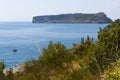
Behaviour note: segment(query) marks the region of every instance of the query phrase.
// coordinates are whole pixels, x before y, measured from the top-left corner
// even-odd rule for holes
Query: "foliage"
[[[96,50],[96,57],[99,63],[99,66],[100,64],[102,70],[104,71],[104,68],[105,70],[108,66],[109,65],[113,62],[115,62],[119,57],[120,59],[120,21],[119,19],[117,20],[111,24],[110,24],[103,29],[100,29],[99,33],[98,31],[98,41],[97,45],[98,43],[98,48]]]
[[[4,62],[0,62],[0,80],[4,80],[5,74],[4,76],[3,70],[5,67]]]
[[[2,70],[6,67],[5,66],[4,62],[0,62],[0,70]]]
[[[102,80],[120,80],[120,58],[117,62],[113,63],[112,62],[112,67],[105,71],[103,75],[102,76]]]

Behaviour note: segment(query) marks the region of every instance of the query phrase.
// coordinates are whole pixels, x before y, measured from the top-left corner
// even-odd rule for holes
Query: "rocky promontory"
[[[100,13],[88,14],[79,13],[71,14],[66,14],[54,15],[50,15],[38,16],[34,16],[32,22],[33,23],[110,23],[113,21],[111,19],[107,17],[105,13],[101,12]]]

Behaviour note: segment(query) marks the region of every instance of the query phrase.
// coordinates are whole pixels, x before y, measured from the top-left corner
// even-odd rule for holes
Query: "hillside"
[[[67,14],[53,15],[38,16],[34,16],[32,22],[35,23],[110,23],[113,21],[111,19],[107,17],[105,13],[101,12],[100,13],[90,14],[77,13],[73,14]]]
[[[99,31],[98,32],[98,41],[94,43],[94,39],[87,36],[87,38],[81,38],[81,42],[79,43],[73,43],[73,46],[69,49],[63,44],[59,42],[56,43],[50,42],[47,47],[43,49],[38,59],[36,60],[30,60],[23,63],[23,65],[17,65],[11,68],[9,68],[9,70],[4,73],[5,67],[4,62],[0,62],[0,80],[120,80],[120,36],[120,19],[116,20],[112,23],[108,25],[102,29],[101,27]]]

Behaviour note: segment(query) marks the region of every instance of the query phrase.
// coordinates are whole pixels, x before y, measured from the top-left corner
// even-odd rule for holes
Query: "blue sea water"
[[[43,24],[45,23],[39,24],[34,24],[27,22],[1,22],[0,25],[0,61],[4,61],[6,65],[7,68],[13,66],[14,66],[32,58],[38,59],[37,58],[39,57],[40,53],[37,47],[39,43],[40,47],[40,49],[47,47],[47,46],[50,40],[51,41],[56,42],[60,42],[64,44],[69,48],[72,47],[72,43],[79,43],[82,37],[86,37],[88,35],[96,40],[97,40],[97,32],[98,32],[100,27],[104,27],[108,24],[69,24],[71,23],[63,24],[56,24],[58,23],[50,24]],[[17,52],[13,52],[14,47],[15,49],[16,47],[18,51]]]

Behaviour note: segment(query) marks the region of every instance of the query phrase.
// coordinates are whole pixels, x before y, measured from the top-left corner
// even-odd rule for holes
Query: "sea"
[[[43,48],[47,48],[47,44],[48,45],[50,41],[55,42],[60,42],[67,46],[67,48],[71,48],[73,43],[80,43],[82,37],[86,38],[87,36],[88,35],[93,38],[94,38],[95,41],[97,41],[97,37],[100,26],[102,28],[109,24],[96,24],[88,23],[90,24],[70,23],[46,23],[34,24],[30,22],[0,22],[0,61],[4,62],[6,66],[6,68],[8,68],[17,65],[15,64],[20,64],[26,61],[33,59],[38,59],[40,55],[42,52]],[[13,51],[16,49],[18,51]]]

